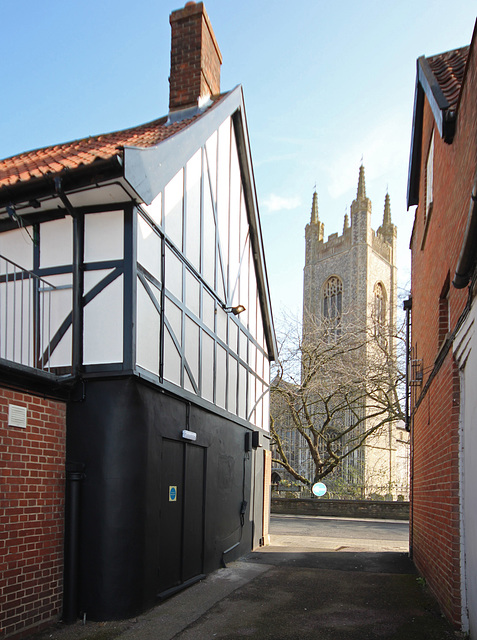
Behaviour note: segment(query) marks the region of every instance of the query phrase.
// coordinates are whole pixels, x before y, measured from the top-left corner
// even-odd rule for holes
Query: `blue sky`
[[[283,307],[297,313],[301,307],[304,254],[304,228],[309,219],[314,184],[318,192],[320,218],[325,222],[325,235],[342,231],[343,217],[355,196],[361,157],[365,164],[367,193],[373,204],[373,228],[381,223],[385,194],[389,190],[393,220],[398,226],[398,260],[400,285],[405,288],[409,280],[409,240],[414,212],[406,210],[406,188],[416,67],[416,59],[470,44],[476,15],[475,0],[399,0],[323,1],[207,0],[205,4],[223,56],[221,90],[243,84],[274,314],[278,316]],[[0,103],[0,157],[4,158],[26,150],[124,128],[152,120],[167,113],[170,52],[169,14],[186,3],[169,0],[41,0],[2,2],[2,99]]]

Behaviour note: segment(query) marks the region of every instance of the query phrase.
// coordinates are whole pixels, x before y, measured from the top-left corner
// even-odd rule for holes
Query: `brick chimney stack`
[[[187,2],[184,8],[172,12],[170,16],[171,32],[171,60],[169,109],[172,111],[197,106],[200,100],[220,93],[220,67],[223,60],[207,14],[202,2]]]

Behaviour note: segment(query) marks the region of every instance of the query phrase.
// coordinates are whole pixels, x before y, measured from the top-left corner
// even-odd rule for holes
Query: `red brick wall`
[[[453,358],[449,355],[414,418],[414,471],[413,494],[413,559],[420,573],[424,576],[446,615],[458,627],[460,623],[460,562],[459,503],[459,377]]]
[[[443,314],[442,299],[448,277],[452,281],[462,245],[477,162],[477,67],[474,50],[471,56],[458,113],[456,134],[452,144],[445,144],[434,127],[434,202],[432,212],[426,228],[425,215],[425,183],[427,152],[435,123],[427,99],[424,106],[420,192],[411,244],[412,254],[412,335],[413,357],[421,359],[424,374],[423,385],[416,389],[418,398],[435,365],[443,339]],[[414,414],[413,427],[412,537],[414,562],[438,600],[443,611],[456,627],[461,625],[460,568],[461,556],[459,474],[459,418],[460,400],[459,375],[451,349]],[[467,290],[458,290],[450,284],[448,300],[450,315],[449,331],[453,330],[466,304]]]
[[[3,532],[0,541],[0,638],[21,637],[59,618],[62,600],[64,504],[65,424],[66,409],[64,403],[0,388],[0,422],[1,506],[0,517]],[[8,426],[8,404],[27,407],[27,428]]]

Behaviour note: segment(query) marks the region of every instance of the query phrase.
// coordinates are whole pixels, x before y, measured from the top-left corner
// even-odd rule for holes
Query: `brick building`
[[[19,632],[28,632],[56,620],[61,612],[63,591],[64,474],[66,453],[65,402],[0,387],[0,411],[1,519],[2,531],[0,573],[1,602],[0,613],[0,637],[7,637]]]
[[[411,549],[416,566],[437,598],[444,613],[456,627],[477,633],[477,535],[475,487],[477,479],[475,468],[476,435],[475,422],[475,340],[473,336],[475,317],[474,293],[476,248],[477,108],[477,67],[476,30],[469,46],[418,60],[408,186],[408,206],[417,205],[411,240],[412,260],[412,299],[408,305],[412,326],[412,335],[409,350],[409,390],[411,409],[410,421],[412,440]]]
[[[270,361],[276,349],[242,89],[220,93],[221,54],[203,4],[190,2],[171,14],[172,40],[169,114],[159,119],[133,128],[40,149],[0,161],[0,437],[6,507],[1,519],[8,532],[1,550],[2,628],[5,637],[21,636],[61,613],[67,623],[81,615],[94,620],[128,618],[192,583],[229,560],[267,542],[270,474],[268,390]]]

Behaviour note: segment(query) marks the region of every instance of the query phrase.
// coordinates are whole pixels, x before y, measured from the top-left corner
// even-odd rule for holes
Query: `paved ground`
[[[274,516],[272,520],[270,545],[212,574],[202,581],[134,620],[111,623],[80,623],[67,627],[57,625],[39,636],[35,640],[111,640],[119,636],[123,640],[229,640],[243,638],[278,640],[382,640],[442,640],[456,637],[417,576],[407,554],[407,537],[406,524],[386,521],[362,521],[312,517]]]
[[[396,551],[407,552],[409,548],[409,523],[404,521],[378,520],[363,520],[344,518],[306,516],[274,515],[271,527],[274,547],[304,546],[333,551],[345,551],[349,549],[365,551]]]

